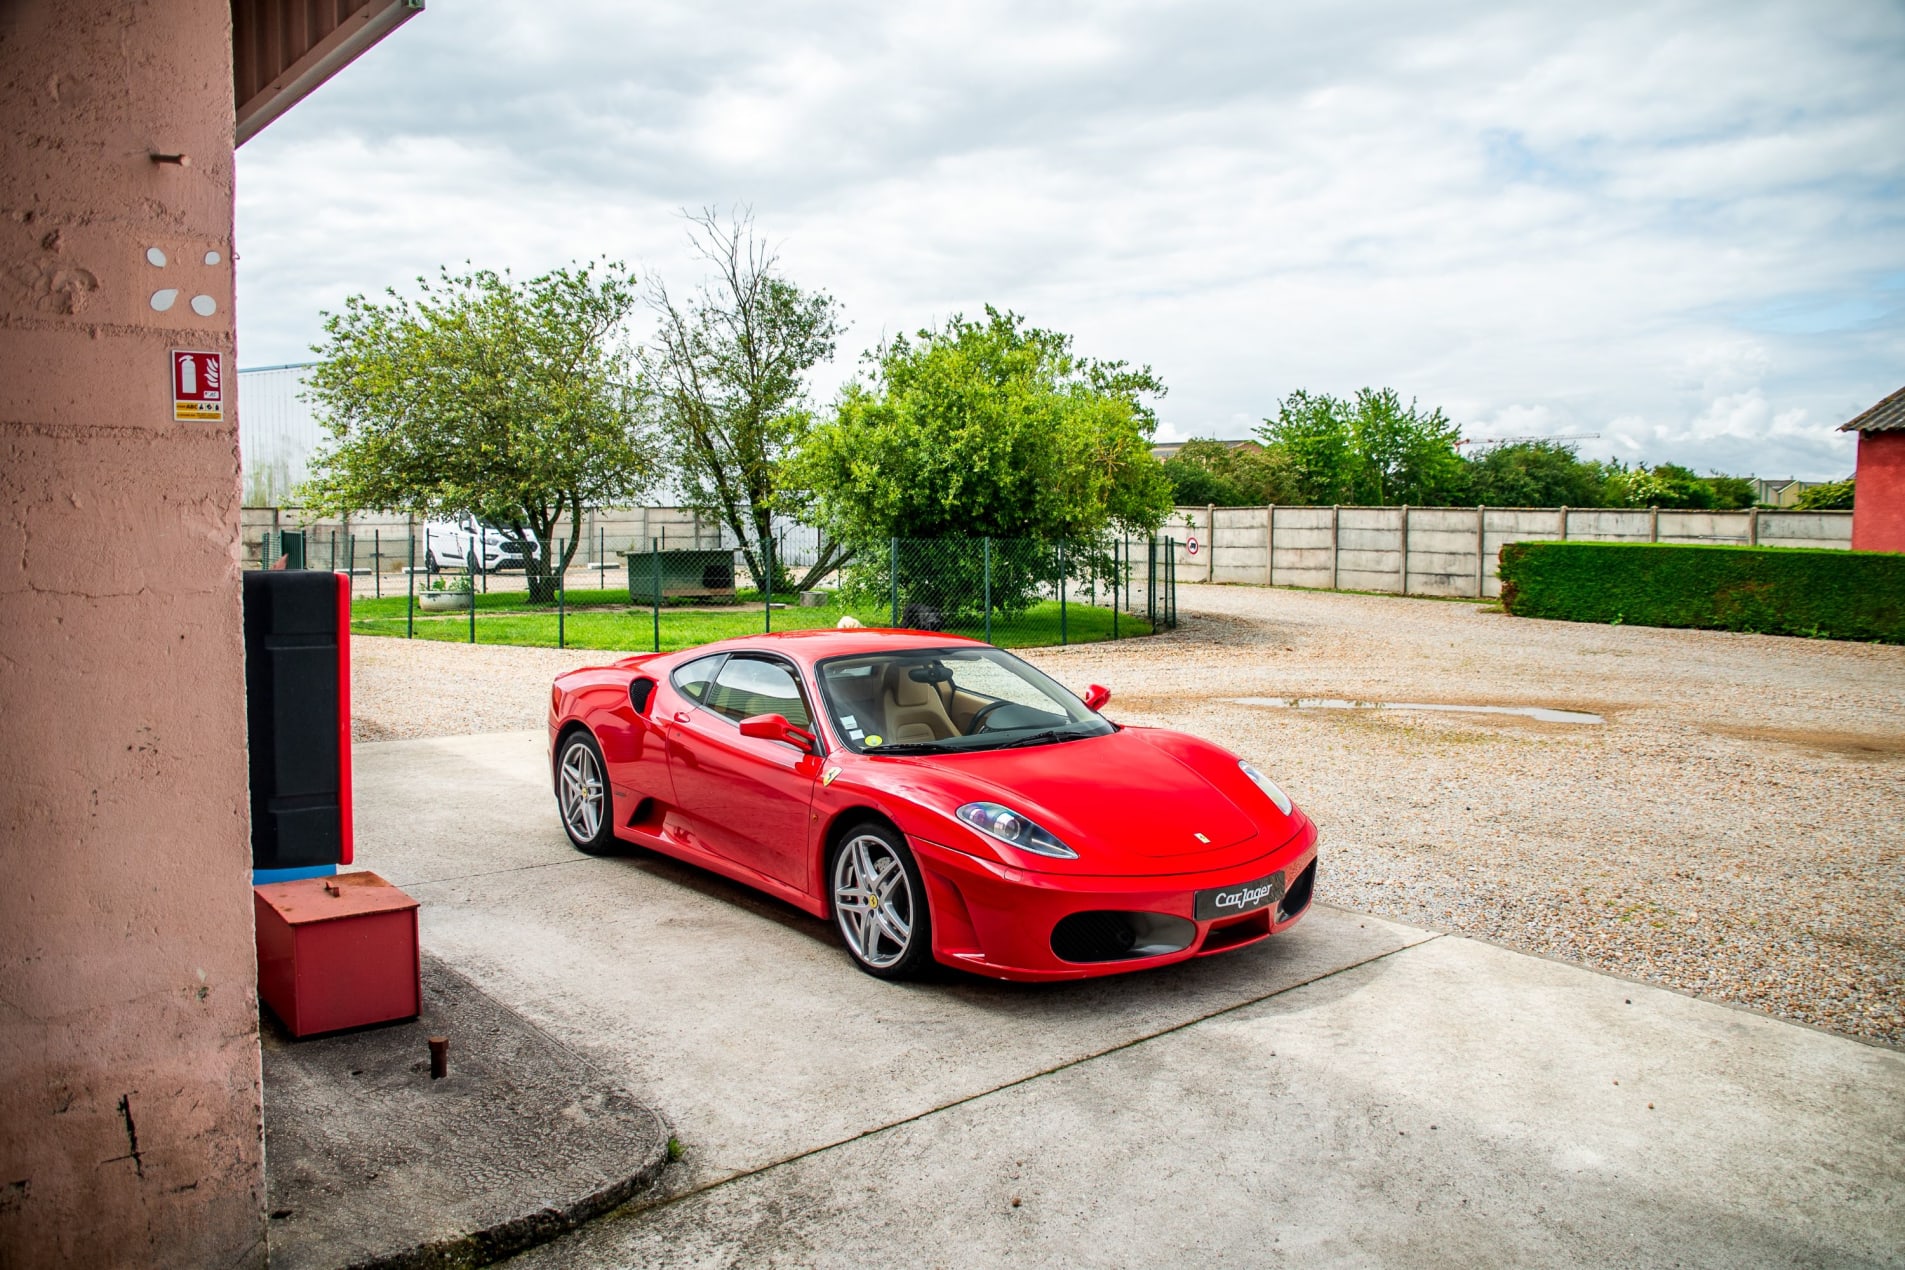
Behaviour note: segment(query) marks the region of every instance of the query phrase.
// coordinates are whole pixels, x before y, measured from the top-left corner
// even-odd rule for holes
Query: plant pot
[[[418,594],[419,606],[425,612],[445,612],[466,610],[472,607],[472,593],[468,591],[446,591],[430,592],[426,591]]]

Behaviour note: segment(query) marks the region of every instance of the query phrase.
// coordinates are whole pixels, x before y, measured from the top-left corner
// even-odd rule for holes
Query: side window
[[[707,696],[716,672],[725,658],[725,654],[719,654],[691,661],[672,673],[671,682],[677,691],[694,702],[707,705]]]
[[[712,710],[734,721],[762,714],[782,714],[793,726],[811,728],[810,716],[793,672],[781,662],[738,656],[733,656],[722,666],[704,703]]]

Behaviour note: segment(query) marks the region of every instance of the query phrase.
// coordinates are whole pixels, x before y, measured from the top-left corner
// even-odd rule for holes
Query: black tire
[[[613,796],[600,749],[591,734],[579,729],[565,737],[558,751],[554,771],[554,783],[559,815],[568,836],[578,850],[591,855],[611,854],[615,849]]]
[[[828,861],[829,896],[836,923],[851,959],[862,971],[884,980],[918,979],[932,967],[930,909],[921,873],[903,835],[882,821],[857,822],[844,833]],[[862,885],[861,874],[871,871],[874,886]],[[904,931],[904,942],[895,932]],[[870,903],[854,902],[869,897]]]
[[[426,547],[424,562],[427,575],[433,575],[439,572],[441,567],[432,550]]]

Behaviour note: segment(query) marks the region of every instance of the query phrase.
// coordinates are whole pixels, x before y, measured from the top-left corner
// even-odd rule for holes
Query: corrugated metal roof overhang
[[[242,145],[397,27],[424,9],[424,0],[231,0],[233,27],[233,65],[236,112],[235,144]]]
[[[1840,431],[1871,432],[1905,430],[1905,388],[1901,388],[1840,427]]]

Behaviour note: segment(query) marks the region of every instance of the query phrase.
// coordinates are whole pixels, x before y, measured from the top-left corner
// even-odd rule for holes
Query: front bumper
[[[934,957],[944,964],[986,976],[1019,981],[1069,980],[1126,973],[1247,946],[1295,924],[1308,909],[1313,888],[1317,834],[1308,822],[1297,836],[1266,855],[1218,869],[1179,874],[1126,877],[1052,875],[1000,865],[915,837],[908,838],[925,880],[931,907]],[[1196,933],[1183,948],[1157,955],[1068,962],[1053,950],[1053,931],[1065,917],[1094,912],[1161,914],[1193,925]],[[1285,875],[1286,899],[1242,916],[1200,921],[1194,916],[1194,892],[1248,882],[1281,870]]]

